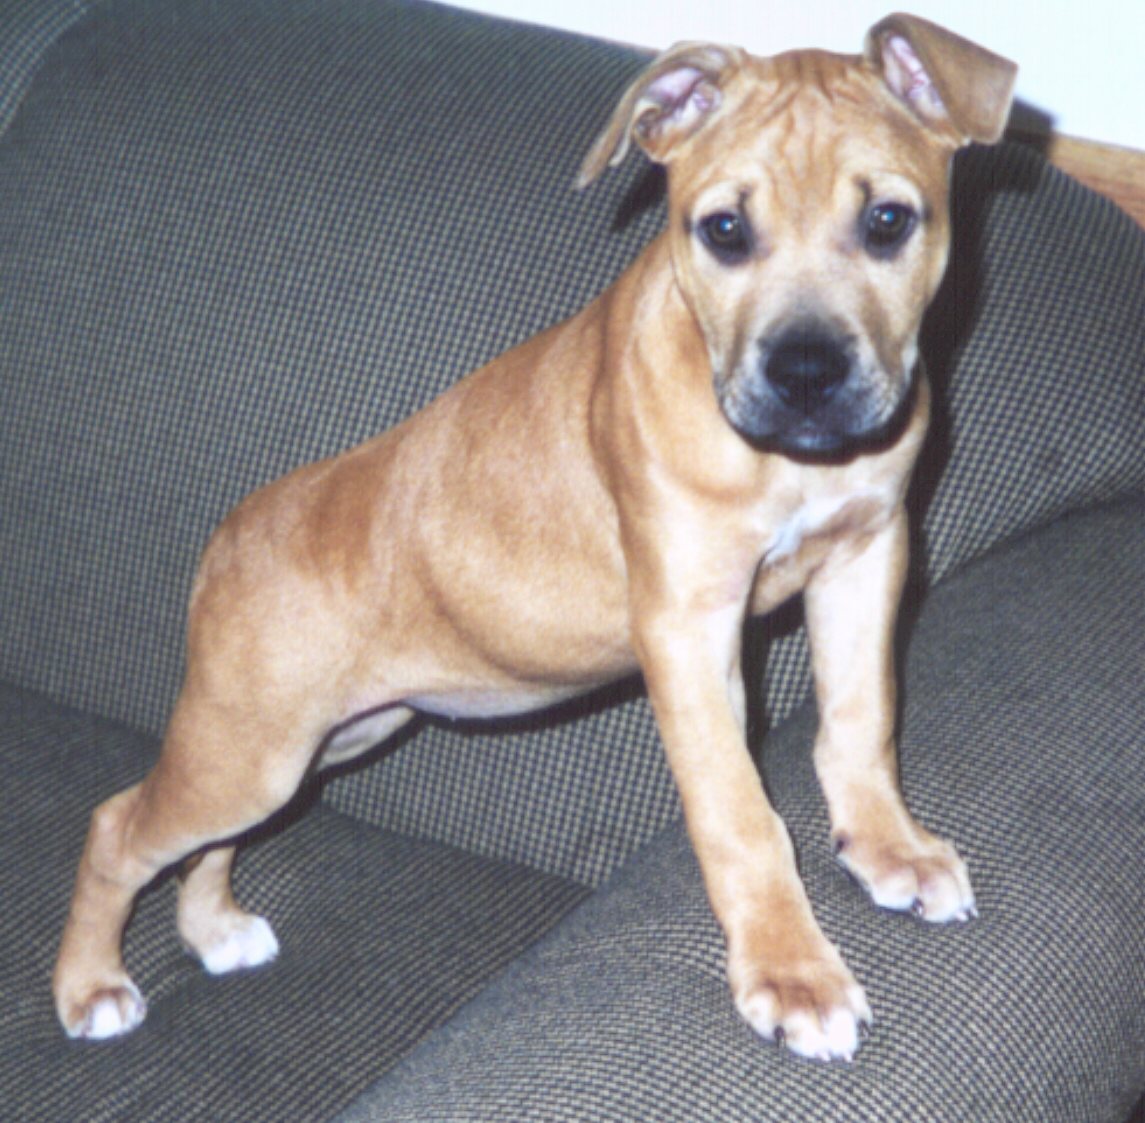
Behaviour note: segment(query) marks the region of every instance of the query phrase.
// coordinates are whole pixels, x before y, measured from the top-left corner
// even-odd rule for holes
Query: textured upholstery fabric
[[[96,717],[60,707],[35,694],[0,686],[0,781],[6,802],[0,825],[4,907],[0,912],[0,1118],[28,1123],[109,1123],[315,1120],[328,1117],[480,987],[584,895],[584,889],[548,875],[369,827],[321,805],[250,848],[239,865],[236,887],[240,900],[271,918],[284,949],[272,967],[242,975],[213,980],[179,946],[174,924],[174,886],[170,878],[143,896],[125,942],[126,961],[150,1001],[148,1023],[130,1039],[105,1046],[67,1041],[54,1019],[48,981],[89,811],[96,801],[137,778],[155,754],[154,739]]]
[[[60,35],[81,18],[91,5],[87,0],[5,0],[0,17],[0,133],[12,118],[43,56]]]
[[[1145,564],[1145,503],[1065,519],[1001,549],[938,588],[922,613],[909,659],[902,754],[903,786],[920,819],[957,842],[972,868],[981,915],[977,922],[942,929],[875,909],[830,857],[825,814],[809,758],[815,715],[806,707],[765,742],[765,777],[794,838],[816,913],[866,988],[876,1016],[873,1032],[852,1065],[817,1066],[760,1044],[738,1019],[727,996],[721,938],[707,907],[696,864],[681,827],[671,827],[497,982],[347,1112],[341,1123],[491,1123],[495,1120],[594,1123],[610,1120],[895,1123],[1121,1123],[1145,1083],[1145,884],[1139,864],[1145,845],[1145,717],[1140,706],[1145,600],[1140,594]]]
[[[393,423],[476,365],[585,303],[660,225],[654,178],[636,156],[582,196],[568,186],[588,144],[641,57],[622,49],[395,0],[106,0],[51,49],[0,144],[0,288],[5,300],[0,346],[0,552],[0,673],[15,682],[157,732],[179,683],[184,605],[196,558],[213,524],[247,491],[298,463],[337,450]],[[1140,290],[1145,281],[1144,241],[1123,215],[1018,149],[969,153],[958,166],[959,251],[930,334],[942,415],[917,490],[926,518],[917,556],[940,575],[1005,536],[1083,503],[1141,486],[1145,477]],[[387,826],[506,857],[593,884],[676,814],[676,800],[644,701],[636,699],[577,723],[539,723],[509,734],[431,727],[391,758],[330,787],[335,806]],[[774,621],[762,692],[774,723],[805,697],[809,678],[797,612]]]

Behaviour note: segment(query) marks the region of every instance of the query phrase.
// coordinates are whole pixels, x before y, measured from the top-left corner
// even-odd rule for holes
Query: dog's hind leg
[[[102,803],[93,815],[56,966],[53,984],[58,1014],[70,1037],[107,1038],[132,1030],[145,1016],[145,1003],[123,966],[121,940],[136,895],[164,869],[219,842],[226,842],[263,821],[289,801],[304,777],[323,734],[320,725],[297,712],[280,713],[272,719],[236,704],[223,704],[186,689],[176,707],[159,762],[145,780]],[[277,950],[269,925],[240,911],[229,890],[232,848],[208,851],[186,882],[180,908],[180,929],[211,971],[264,962]]]
[[[278,942],[270,925],[264,918],[245,912],[235,900],[231,885],[231,874],[235,853],[234,845],[223,845],[192,856],[184,867],[178,900],[177,921],[179,933],[187,949],[197,956],[211,974],[222,974],[242,968],[259,966],[272,960],[278,953]]]
[[[211,974],[222,974],[243,968],[259,966],[272,960],[278,952],[278,942],[268,922],[243,910],[234,898],[231,885],[231,874],[235,853],[234,845],[223,845],[194,854],[184,866],[178,901],[178,929],[184,943]],[[318,762],[320,768],[350,760],[385,740],[413,717],[413,711],[404,707],[391,707],[357,720],[332,736],[324,743]]]

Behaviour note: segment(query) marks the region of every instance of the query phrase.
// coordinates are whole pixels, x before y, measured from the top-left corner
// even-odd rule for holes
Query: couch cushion
[[[0,1116],[26,1122],[184,1120],[320,1120],[338,1109],[483,985],[486,980],[582,898],[585,890],[556,878],[432,843],[411,841],[353,820],[318,802],[300,819],[243,852],[235,882],[240,900],[271,918],[284,949],[274,965],[256,972],[216,980],[181,950],[175,930],[173,879],[144,894],[128,932],[125,959],[151,1004],[146,1024],[129,1038],[106,1044],[67,1041],[54,1016],[49,987],[51,968],[90,809],[96,801],[138,778],[155,755],[154,739],[10,687],[0,686],[0,786],[6,803],[0,821],[4,908],[0,911]]]
[[[973,923],[943,928],[875,909],[830,857],[825,813],[809,757],[815,714],[806,708],[765,742],[765,777],[794,838],[815,911],[867,990],[875,1015],[874,1031],[852,1065],[816,1066],[759,1042],[736,1016],[725,985],[722,943],[683,829],[668,829],[462,1013],[377,1085],[344,1119],[402,1123],[654,1119],[658,1121],[875,1120],[908,1123],[1121,1123],[1145,1087],[1145,761],[1145,715],[1140,702],[1145,649],[1145,502],[1066,519],[993,554],[936,589],[919,623],[909,658],[901,759],[906,796],[922,821],[956,841],[969,863],[982,916]]]
[[[402,0],[102,0],[45,55],[0,146],[0,607],[0,676],[152,731],[162,728],[181,674],[184,606],[197,556],[212,526],[242,494],[298,463],[337,450],[391,424],[485,359],[575,309],[608,282],[660,224],[657,181],[635,155],[583,195],[569,189],[582,155],[642,57],[620,48]],[[916,495],[928,515],[918,554],[939,574],[1022,527],[1145,482],[1141,290],[1145,282],[1145,240],[1126,217],[1019,149],[968,153],[959,166],[956,207],[961,245],[931,333],[941,412]],[[434,726],[384,763],[330,786],[334,804],[377,822],[595,883],[678,812],[646,705],[635,699],[579,723],[535,724],[506,736]],[[773,620],[765,681],[752,683],[775,722],[805,697],[808,677],[797,612]]]

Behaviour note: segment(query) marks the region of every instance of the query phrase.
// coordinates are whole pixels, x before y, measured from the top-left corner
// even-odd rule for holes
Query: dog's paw
[[[102,1040],[123,1035],[138,1027],[146,1016],[146,1005],[137,987],[124,975],[120,980],[89,988],[83,999],[75,1000],[62,996],[57,1003],[60,1020],[68,1036],[73,1039]]]
[[[865,1030],[872,1024],[872,1015],[864,992],[831,945],[826,944],[827,953],[776,964],[763,963],[749,970],[740,969],[732,973],[747,982],[733,985],[736,1004],[742,1016],[759,1035],[802,1057],[821,1061],[852,1060]]]
[[[199,957],[205,969],[213,975],[220,975],[243,969],[258,967],[270,962],[279,954],[279,944],[270,925],[264,918],[243,913],[235,913],[216,918],[208,932],[198,934],[194,941],[183,936],[190,950]]]
[[[867,891],[877,906],[895,911],[908,911],[929,922],[940,923],[968,920],[978,915],[966,865],[951,845],[917,828],[898,839],[867,839],[855,832],[841,832],[834,837],[835,852],[840,863]]]

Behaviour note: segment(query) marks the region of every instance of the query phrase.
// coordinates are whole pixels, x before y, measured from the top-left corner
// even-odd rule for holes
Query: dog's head
[[[705,339],[718,404],[730,424],[754,445],[798,455],[830,454],[877,440],[891,427],[910,391],[921,318],[942,277],[949,243],[948,186],[950,156],[965,142],[999,140],[1008,116],[1016,70],[1012,63],[925,21],[902,15],[885,19],[869,31],[865,54],[849,57],[808,50],[761,60],[733,47],[683,43],[662,55],[630,86],[585,162],[578,182],[582,187],[623,158],[632,140],[668,171],[671,252],[677,283]]]

